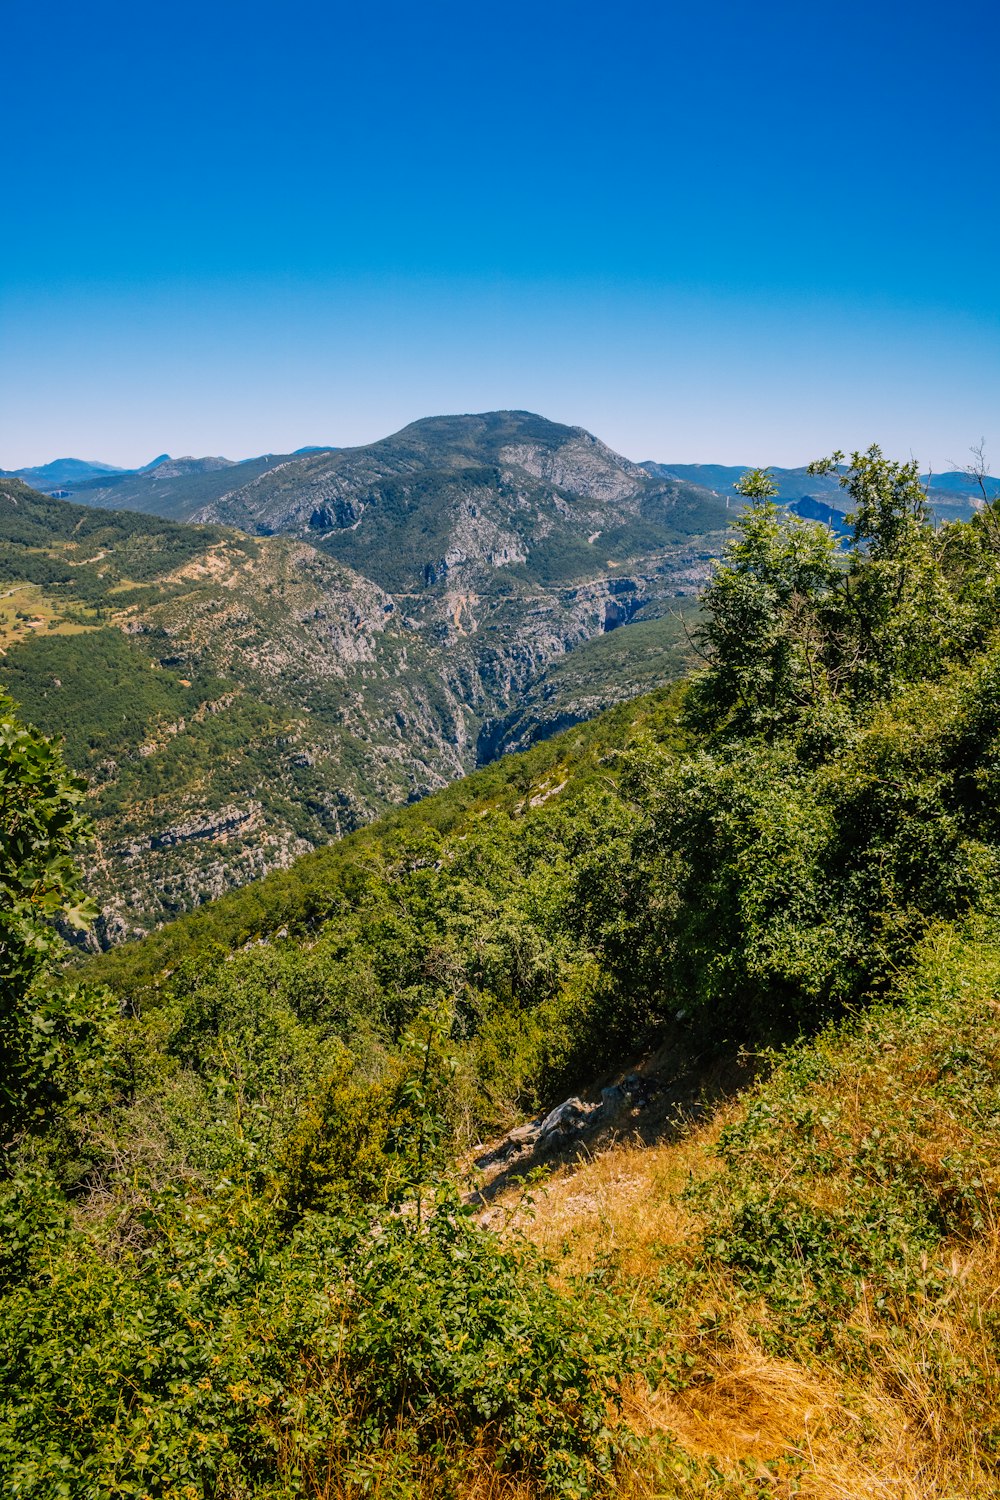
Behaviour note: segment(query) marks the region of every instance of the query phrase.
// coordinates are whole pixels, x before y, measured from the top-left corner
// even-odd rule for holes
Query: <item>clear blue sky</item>
[[[1000,16],[995,0],[665,3],[376,3],[127,3],[5,0],[0,295],[0,466],[12,467],[69,454],[131,465],[162,451],[231,455],[368,441],[430,413],[520,406],[588,427],[633,458],[795,464],[832,448],[873,442],[945,468],[983,435],[1000,471],[1000,127],[996,111]]]

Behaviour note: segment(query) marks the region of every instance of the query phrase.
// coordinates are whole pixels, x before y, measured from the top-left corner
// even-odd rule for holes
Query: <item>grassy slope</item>
[[[1000,942],[982,923],[964,933],[944,925],[931,931],[912,971],[887,1003],[804,1041],[782,1056],[699,1058],[679,1032],[643,1071],[668,1085],[652,1106],[598,1141],[583,1159],[556,1169],[528,1213],[518,1190],[502,1200],[520,1228],[554,1260],[557,1281],[572,1298],[590,1277],[619,1307],[623,1324],[639,1314],[659,1375],[628,1387],[624,1419],[645,1447],[619,1470],[615,1492],[632,1500],[883,1497],[887,1500],[985,1500],[996,1493],[1000,1418],[1000,1326],[994,1304],[1000,1267],[1000,1237],[995,1212],[1000,1156]],[[488,807],[517,815],[527,800],[571,777],[571,794],[607,772],[600,758],[636,730],[664,731],[674,712],[663,695],[617,711],[477,775],[300,863],[303,883],[291,892],[288,871],[260,884],[253,909],[242,892],[92,966],[120,994],[131,993],[182,957],[195,967],[213,942],[231,949],[318,900],[329,901],[352,862],[376,866],[395,840],[431,825],[459,841]],[[454,1476],[456,1497],[533,1500],[535,1488],[502,1482],[484,1466]],[[354,1493],[331,1482],[324,1500]],[[440,1493],[436,1471],[420,1495]]]
[[[1000,1327],[995,1308],[1000,1256],[995,1210],[1000,1154],[1000,944],[988,924],[964,930],[940,925],[926,937],[913,969],[887,1001],[776,1056],[699,1058],[699,1038],[676,1029],[654,1062],[632,1059],[664,1087],[655,1102],[536,1189],[534,1218],[515,1192],[505,1200],[513,1220],[553,1258],[555,1280],[574,1307],[583,1287],[597,1287],[624,1328],[639,1318],[653,1381],[627,1379],[624,1421],[645,1446],[620,1464],[614,1492],[633,1500],[881,1497],[886,1500],[984,1500],[997,1493],[1000,1424]],[[459,848],[488,809],[516,822],[536,798],[535,819],[556,818],[610,772],[602,757],[639,731],[670,739],[676,701],[662,694],[618,710],[474,776],[129,949],[105,956],[90,969],[132,1000],[181,960],[192,973],[283,925],[297,926],[308,953],[326,914],[349,896],[358,872],[390,866],[394,849],[420,850],[421,829],[437,829]],[[461,1500],[535,1499],[538,1489],[502,1480],[468,1454],[451,1478]],[[441,1472],[429,1467],[425,1484],[410,1471],[413,1495],[440,1495]],[[306,1492],[332,1500],[357,1491],[331,1478]],[[253,951],[235,961],[232,1004],[241,1004],[238,971]]]
[[[1000,1266],[1000,947],[994,934],[934,931],[895,1001],[797,1046],[759,1083],[729,1098],[720,1086],[740,1074],[734,1063],[703,1080],[716,1096],[664,1117],[641,1141],[607,1139],[588,1161],[559,1169],[535,1198],[534,1216],[514,1215],[569,1274],[596,1276],[642,1318],[663,1357],[663,1379],[653,1389],[633,1388],[626,1420],[653,1448],[617,1489],[626,1497],[844,1500],[860,1496],[899,1500],[987,1499],[1000,1485],[1000,1321],[996,1305]]]

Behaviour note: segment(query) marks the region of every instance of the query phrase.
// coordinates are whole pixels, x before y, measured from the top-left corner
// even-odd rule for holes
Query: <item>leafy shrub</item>
[[[55,990],[46,975],[63,946],[54,926],[56,918],[83,930],[93,912],[72,858],[90,826],[81,810],[85,784],[68,772],[58,746],[15,719],[10,701],[0,696],[0,1146],[7,1148],[30,1121],[53,1120],[58,1108],[71,1109],[85,1100],[99,1062],[110,1005],[105,999],[74,986]]]
[[[37,1257],[35,1275],[5,1300],[0,1317],[0,1475],[7,1493],[23,1496],[103,1497],[154,1494],[173,1500],[193,1494],[277,1496],[320,1492],[331,1469],[364,1493],[391,1451],[415,1472],[437,1463],[443,1469],[466,1446],[504,1469],[535,1475],[553,1495],[588,1497],[608,1481],[621,1444],[611,1419],[615,1385],[634,1363],[635,1343],[613,1307],[593,1291],[572,1300],[550,1288],[545,1264],[523,1244],[513,1249],[474,1226],[454,1196],[441,1194],[425,1219],[383,1211],[356,1218],[313,1216],[285,1243],[254,1202],[233,1194],[201,1209],[164,1205],[149,1218],[150,1247],[110,1262],[81,1239]]]

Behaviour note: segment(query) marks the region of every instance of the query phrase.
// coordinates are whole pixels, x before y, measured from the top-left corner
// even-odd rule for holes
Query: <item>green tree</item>
[[[63,945],[56,923],[84,930],[93,914],[72,855],[90,828],[81,807],[86,785],[68,770],[58,745],[17,720],[11,700],[0,696],[0,1141],[5,1147],[23,1128],[75,1093],[93,1065],[101,1006],[74,986],[53,983],[53,966]]]
[[[829,658],[831,671],[859,702],[885,699],[902,684],[938,675],[954,653],[962,632],[955,583],[945,564],[947,537],[936,534],[916,461],[900,463],[886,459],[877,444],[864,452],[853,452],[847,464],[841,451],[808,466],[811,474],[836,472],[852,503],[853,543],[850,565],[843,577],[835,631],[831,632]]]
[[[737,487],[752,503],[734,523],[732,539],[703,596],[703,619],[697,641],[709,668],[694,685],[689,708],[695,723],[740,735],[760,733],[770,738],[783,731],[806,704],[814,705],[830,693],[824,656],[830,608],[845,572],[836,539],[825,525],[789,515],[773,503],[774,488],[767,471],[751,470]]]
[[[972,521],[935,528],[916,463],[892,462],[875,446],[846,458],[840,451],[809,466],[811,474],[836,474],[851,503],[852,543],[846,553],[828,527],[789,514],[773,502],[774,487],[766,470],[749,471],[739,488],[751,503],[735,523],[732,536],[703,597],[703,622],[696,638],[707,667],[693,685],[688,708],[694,724],[729,738],[761,736],[770,741],[796,730],[824,754],[840,743],[851,718],[868,713],[910,683],[938,679],[953,663],[982,648],[1000,618],[998,567],[1000,528],[992,506]]]

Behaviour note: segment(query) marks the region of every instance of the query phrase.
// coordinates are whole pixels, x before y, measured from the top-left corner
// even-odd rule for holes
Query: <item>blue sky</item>
[[[1000,134],[995,107],[1000,15],[994,3],[825,3],[593,4],[317,3],[27,4],[7,2],[5,32],[3,230],[0,240],[0,466],[11,467],[71,454],[131,465],[162,451],[246,455],[316,443],[364,443],[430,413],[520,406],[588,427],[633,458],[796,464],[830,449],[881,441],[888,450],[947,468],[983,435],[1000,471]]]

